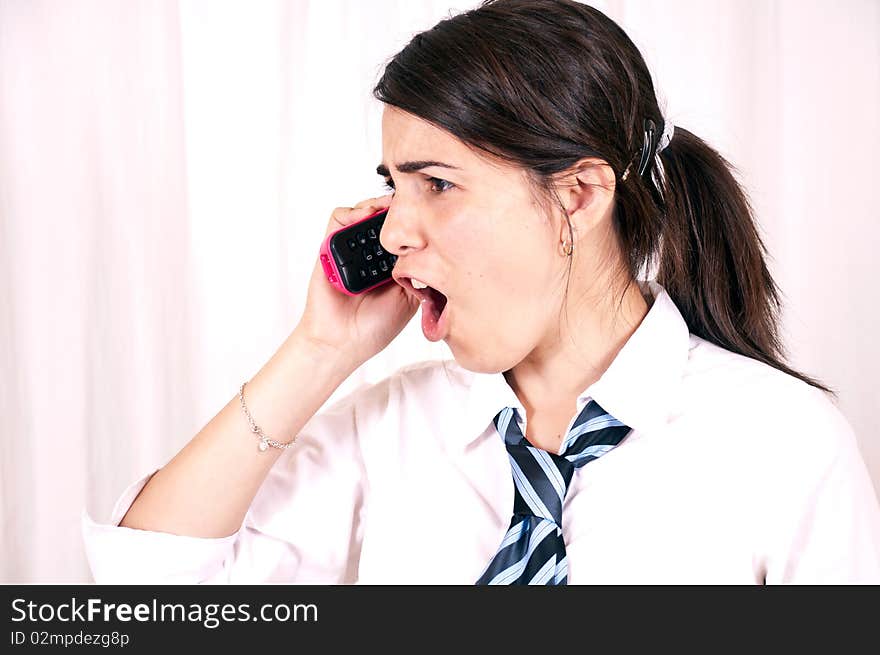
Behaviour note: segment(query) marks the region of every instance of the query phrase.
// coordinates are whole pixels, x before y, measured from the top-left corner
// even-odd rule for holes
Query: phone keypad
[[[365,289],[390,276],[390,272],[398,257],[386,251],[378,240],[381,224],[368,227],[363,226],[353,234],[348,235],[336,242],[340,245],[335,250],[338,267],[344,283],[350,290],[357,291]],[[337,249],[341,246],[342,250]]]

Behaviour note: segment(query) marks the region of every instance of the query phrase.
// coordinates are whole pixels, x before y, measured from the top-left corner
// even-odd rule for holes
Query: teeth
[[[428,287],[428,285],[414,278],[411,278],[411,282],[412,286],[416,289],[424,289]]]

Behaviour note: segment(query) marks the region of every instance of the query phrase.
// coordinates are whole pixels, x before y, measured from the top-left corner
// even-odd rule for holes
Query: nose
[[[380,242],[385,250],[399,257],[419,250],[425,247],[426,242],[422,227],[413,208],[392,199],[382,227],[380,233]]]

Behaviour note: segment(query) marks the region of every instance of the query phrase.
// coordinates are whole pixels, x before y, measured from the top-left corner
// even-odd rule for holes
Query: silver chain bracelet
[[[243,382],[239,391],[239,396],[242,408],[249,422],[251,432],[257,435],[260,439],[258,446],[259,451],[266,451],[269,446],[283,450],[290,448],[295,443],[296,438],[289,442],[285,443],[279,442],[268,437],[255,422],[245,404],[243,393],[244,388],[247,382]]]

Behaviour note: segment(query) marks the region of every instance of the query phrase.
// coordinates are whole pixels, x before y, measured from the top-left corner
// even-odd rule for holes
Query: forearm
[[[209,538],[229,536],[239,528],[247,510],[272,466],[283,451],[271,447],[262,453],[258,448],[259,439],[251,432],[237,393],[165,467],[151,478],[120,523],[124,527]],[[247,408],[264,433],[274,440],[286,442],[294,438],[334,391],[360,364],[342,354],[316,345],[295,330],[246,386],[244,392]]]

